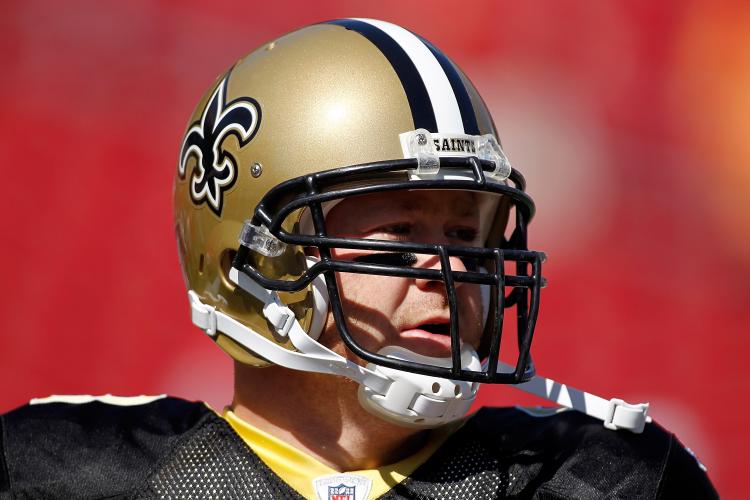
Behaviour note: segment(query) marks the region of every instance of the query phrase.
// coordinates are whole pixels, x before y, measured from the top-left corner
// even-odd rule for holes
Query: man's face
[[[337,273],[343,308],[351,335],[367,351],[376,352],[386,345],[400,346],[422,355],[445,358],[450,357],[450,339],[449,334],[450,312],[445,286],[442,281],[349,273]],[[480,220],[476,192],[447,191],[409,191],[358,196],[341,201],[329,213],[325,220],[329,236],[336,236],[421,243],[482,246]],[[482,331],[482,309],[479,285],[456,283],[461,341],[478,348]],[[439,256],[418,254],[386,254],[365,250],[338,249],[333,252],[334,258],[364,262],[386,258],[385,263],[422,268],[440,269]],[[344,348],[330,313],[321,341],[343,354]],[[453,271],[465,271],[467,264],[458,258],[451,256],[450,263]]]

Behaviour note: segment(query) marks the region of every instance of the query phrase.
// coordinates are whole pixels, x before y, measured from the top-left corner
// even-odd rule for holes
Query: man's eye
[[[407,223],[395,223],[381,226],[373,230],[371,234],[376,237],[381,236],[391,239],[403,239],[412,233],[412,226]]]
[[[448,237],[457,239],[461,241],[471,242],[475,241],[478,235],[478,230],[471,228],[455,228],[447,232]]]
[[[411,233],[411,225],[404,223],[398,223],[396,224],[392,224],[382,227],[381,230],[388,233],[402,235]]]

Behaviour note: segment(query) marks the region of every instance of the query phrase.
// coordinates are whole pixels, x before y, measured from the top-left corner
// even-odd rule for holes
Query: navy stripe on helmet
[[[423,128],[431,132],[438,132],[435,114],[426,87],[418,70],[408,55],[400,45],[387,34],[378,28],[368,23],[352,19],[340,19],[327,22],[330,24],[334,24],[359,33],[366,38],[377,47],[390,63],[400,80],[407,97],[410,107],[415,129]]]

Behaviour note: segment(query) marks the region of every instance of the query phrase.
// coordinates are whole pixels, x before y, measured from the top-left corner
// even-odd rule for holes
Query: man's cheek
[[[477,347],[482,333],[485,313],[481,297],[481,293],[478,285],[472,285],[466,287],[459,296],[459,304],[460,324],[463,330],[462,335],[464,340]]]

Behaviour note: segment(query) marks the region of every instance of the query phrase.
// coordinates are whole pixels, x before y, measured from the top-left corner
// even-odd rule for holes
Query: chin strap
[[[462,417],[475,400],[479,384],[451,380],[384,368],[373,364],[364,367],[332,351],[307,335],[290,309],[284,305],[275,291],[268,290],[232,267],[229,278],[243,289],[264,303],[263,314],[280,336],[288,338],[298,351],[286,349],[211,306],[203,303],[194,291],[188,291],[193,323],[215,340],[220,332],[250,351],[278,365],[297,370],[344,376],[360,384],[359,399],[364,408],[382,418],[403,425],[429,428],[445,424]],[[519,389],[581,412],[603,421],[606,429],[626,429],[640,434],[651,417],[647,416],[648,404],[630,404],[615,398],[608,400],[536,375],[531,381],[514,386]],[[404,349],[388,346],[381,353],[396,358],[439,364],[443,361],[439,358],[427,358]],[[466,355],[467,368],[478,369],[475,353]],[[512,371],[512,367],[501,362],[503,368]]]
[[[229,278],[243,289],[264,303],[263,314],[279,335],[288,338],[297,351],[287,349],[240,323],[212,306],[203,303],[194,291],[188,291],[193,323],[215,340],[220,332],[243,347],[275,364],[297,370],[338,375],[348,378],[360,384],[359,397],[361,404],[369,411],[384,419],[403,425],[428,428],[445,424],[460,418],[468,411],[476,396],[478,383],[469,388],[469,383],[387,369],[371,364],[364,367],[339,355],[308,336],[290,309],[283,304],[275,291],[269,291],[232,267]],[[410,351],[404,350],[394,353],[386,351],[382,354],[404,359]],[[477,358],[476,369],[480,366]]]
[[[534,376],[530,381],[513,386],[520,390],[554,402],[561,406],[573,409],[603,421],[605,427],[612,430],[626,429],[634,433],[642,433],[646,423],[650,423],[653,419],[647,415],[649,403],[630,404],[620,399],[614,398],[608,400],[541,376]],[[508,371],[512,371],[513,367],[504,363],[499,364]]]

